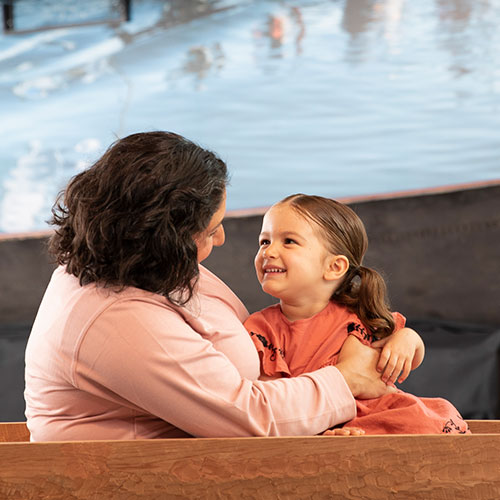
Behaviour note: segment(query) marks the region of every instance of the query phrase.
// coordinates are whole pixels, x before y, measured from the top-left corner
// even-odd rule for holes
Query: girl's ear
[[[328,281],[338,280],[344,276],[349,268],[349,261],[347,257],[343,255],[332,255],[328,257],[327,264],[324,274],[324,279]]]

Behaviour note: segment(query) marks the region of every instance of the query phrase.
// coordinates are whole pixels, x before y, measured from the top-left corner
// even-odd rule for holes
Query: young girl
[[[288,197],[274,205],[265,215],[259,241],[260,247],[255,259],[257,276],[265,292],[279,299],[280,303],[251,315],[245,324],[260,354],[263,377],[287,377],[294,376],[336,363],[341,347],[358,341],[382,350],[378,366],[386,383],[402,382],[421,362],[424,354],[423,342],[413,329],[404,328],[405,318],[398,313],[391,313],[387,305],[385,283],[377,272],[361,264],[367,248],[367,237],[363,223],[349,207],[333,200],[321,197],[297,194]],[[357,401],[357,417],[344,426],[345,431],[331,431],[335,434],[380,434],[469,433],[468,426],[451,403],[441,398],[421,398],[398,390],[381,398]]]

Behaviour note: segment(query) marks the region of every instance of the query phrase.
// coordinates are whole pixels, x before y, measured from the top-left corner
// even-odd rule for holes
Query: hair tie
[[[348,282],[350,283],[357,277],[355,276],[359,276],[360,266],[353,266],[349,269],[348,274],[349,272],[348,277],[346,283]]]

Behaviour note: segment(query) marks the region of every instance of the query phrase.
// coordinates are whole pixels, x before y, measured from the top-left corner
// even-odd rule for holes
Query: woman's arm
[[[372,399],[383,395],[395,391],[394,387],[386,385],[376,367],[379,359],[379,352],[371,347],[364,345],[353,335],[349,335],[343,345],[339,355],[336,367],[342,374],[352,393],[357,399]]]
[[[192,435],[202,437],[294,435],[313,435],[355,417],[355,403],[349,388],[339,370],[331,366],[299,377],[268,381],[254,381],[243,378],[225,354],[216,350],[212,343],[190,327],[178,313],[152,303],[138,302],[113,305],[101,314],[87,332],[80,348],[76,376],[80,388],[99,397],[110,398],[115,402],[130,405],[166,421]],[[235,335],[242,335],[242,348],[254,348],[245,330],[235,317]]]

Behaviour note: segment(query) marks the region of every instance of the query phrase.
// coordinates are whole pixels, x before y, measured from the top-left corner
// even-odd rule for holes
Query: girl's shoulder
[[[357,314],[351,311],[345,306],[330,300],[329,309],[329,314],[334,315],[338,326],[340,328],[348,335],[353,335],[363,342],[369,344],[373,339],[372,335],[368,327],[365,326]]]

